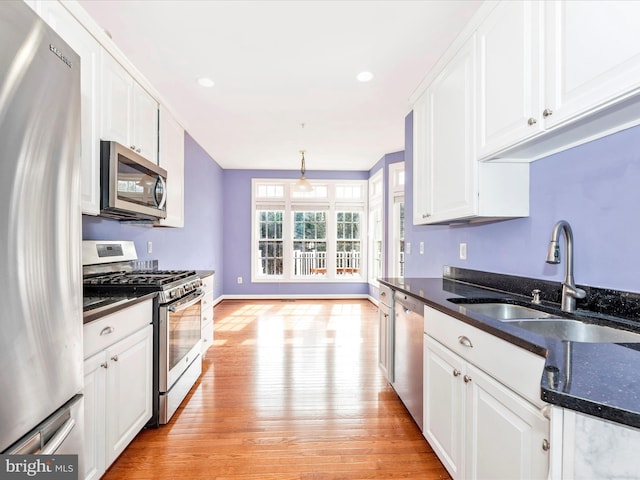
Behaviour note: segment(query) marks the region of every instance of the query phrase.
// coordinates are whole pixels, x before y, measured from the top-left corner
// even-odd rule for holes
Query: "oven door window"
[[[156,208],[160,205],[164,195],[164,183],[161,177],[155,173],[134,162],[122,155],[118,154],[117,193],[117,199],[149,207]]]
[[[168,357],[169,370],[172,370],[189,352],[201,338],[201,301],[199,300],[194,303],[188,302],[186,307],[177,306],[174,310],[170,309],[168,313],[168,344],[169,348]]]

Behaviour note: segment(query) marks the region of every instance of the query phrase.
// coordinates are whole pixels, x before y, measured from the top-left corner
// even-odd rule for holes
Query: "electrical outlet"
[[[242,276],[238,276],[237,279],[237,284],[243,284],[243,278]]]
[[[467,243],[463,243],[465,242],[459,244],[459,259],[464,260],[468,259],[467,258]]]
[[[153,248],[152,241],[148,241],[147,244],[147,253],[151,254],[153,250]]]
[[[419,251],[420,255],[423,255],[424,253],[424,243],[422,240],[419,244]]]

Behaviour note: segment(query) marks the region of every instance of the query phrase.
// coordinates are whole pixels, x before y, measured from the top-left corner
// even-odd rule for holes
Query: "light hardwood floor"
[[[142,431],[102,478],[107,480],[130,479],[293,480],[408,479],[450,479],[448,475],[377,366],[377,308],[367,300],[227,301],[215,306],[215,339],[205,359],[201,378],[169,424],[158,429]]]

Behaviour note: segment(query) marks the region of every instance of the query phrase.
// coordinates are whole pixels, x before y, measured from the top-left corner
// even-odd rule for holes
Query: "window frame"
[[[367,262],[362,261],[367,258],[367,218],[368,180],[309,180],[313,186],[327,186],[327,196],[319,198],[307,195],[294,196],[293,186],[298,179],[274,179],[252,178],[251,189],[251,282],[259,283],[366,283],[368,278]],[[325,209],[327,213],[326,238],[326,274],[294,276],[293,239],[294,211],[316,211]],[[283,275],[258,275],[258,268],[261,259],[258,253],[259,231],[258,210],[283,210]],[[360,212],[360,275],[337,275],[337,215],[338,211]],[[345,192],[353,187],[360,187],[361,198],[337,198],[338,187],[348,187]],[[271,189],[272,193],[282,186],[282,196],[258,197],[258,189],[266,185],[275,186]]]

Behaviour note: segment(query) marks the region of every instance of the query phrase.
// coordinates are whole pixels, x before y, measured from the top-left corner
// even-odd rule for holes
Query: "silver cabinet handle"
[[[552,115],[553,113],[553,111],[551,109],[547,108],[543,111],[543,117],[546,118]]]
[[[529,118],[527,123],[528,123],[529,126],[532,126],[536,124],[537,122],[538,121],[534,118],[533,117]]]
[[[141,151],[140,147],[139,149],[138,147],[136,150],[137,153],[140,153]]]
[[[109,368],[108,367],[108,364],[105,362],[104,362],[100,364],[100,368],[101,367],[105,369]]]
[[[102,336],[107,335],[113,333],[115,329],[111,326],[106,326],[108,327],[103,328],[99,335]]]
[[[432,215],[429,213],[424,213],[423,215],[422,213],[422,218],[425,219],[430,217]]]
[[[119,361],[118,360],[118,355],[115,355],[111,357],[111,360],[115,362]]]
[[[459,343],[467,347],[472,348],[473,346],[469,338],[465,336],[459,336],[458,339]]]
[[[131,145],[130,148],[131,149],[135,151],[135,147],[136,149],[135,145]]]
[[[459,370],[455,369],[453,371],[453,376],[456,377],[460,376],[461,374],[461,372]]]
[[[544,439],[542,443],[542,448],[545,452],[550,450],[550,442],[546,439]]]
[[[471,382],[472,378],[467,375],[466,374],[463,378],[464,382],[467,383]]]

